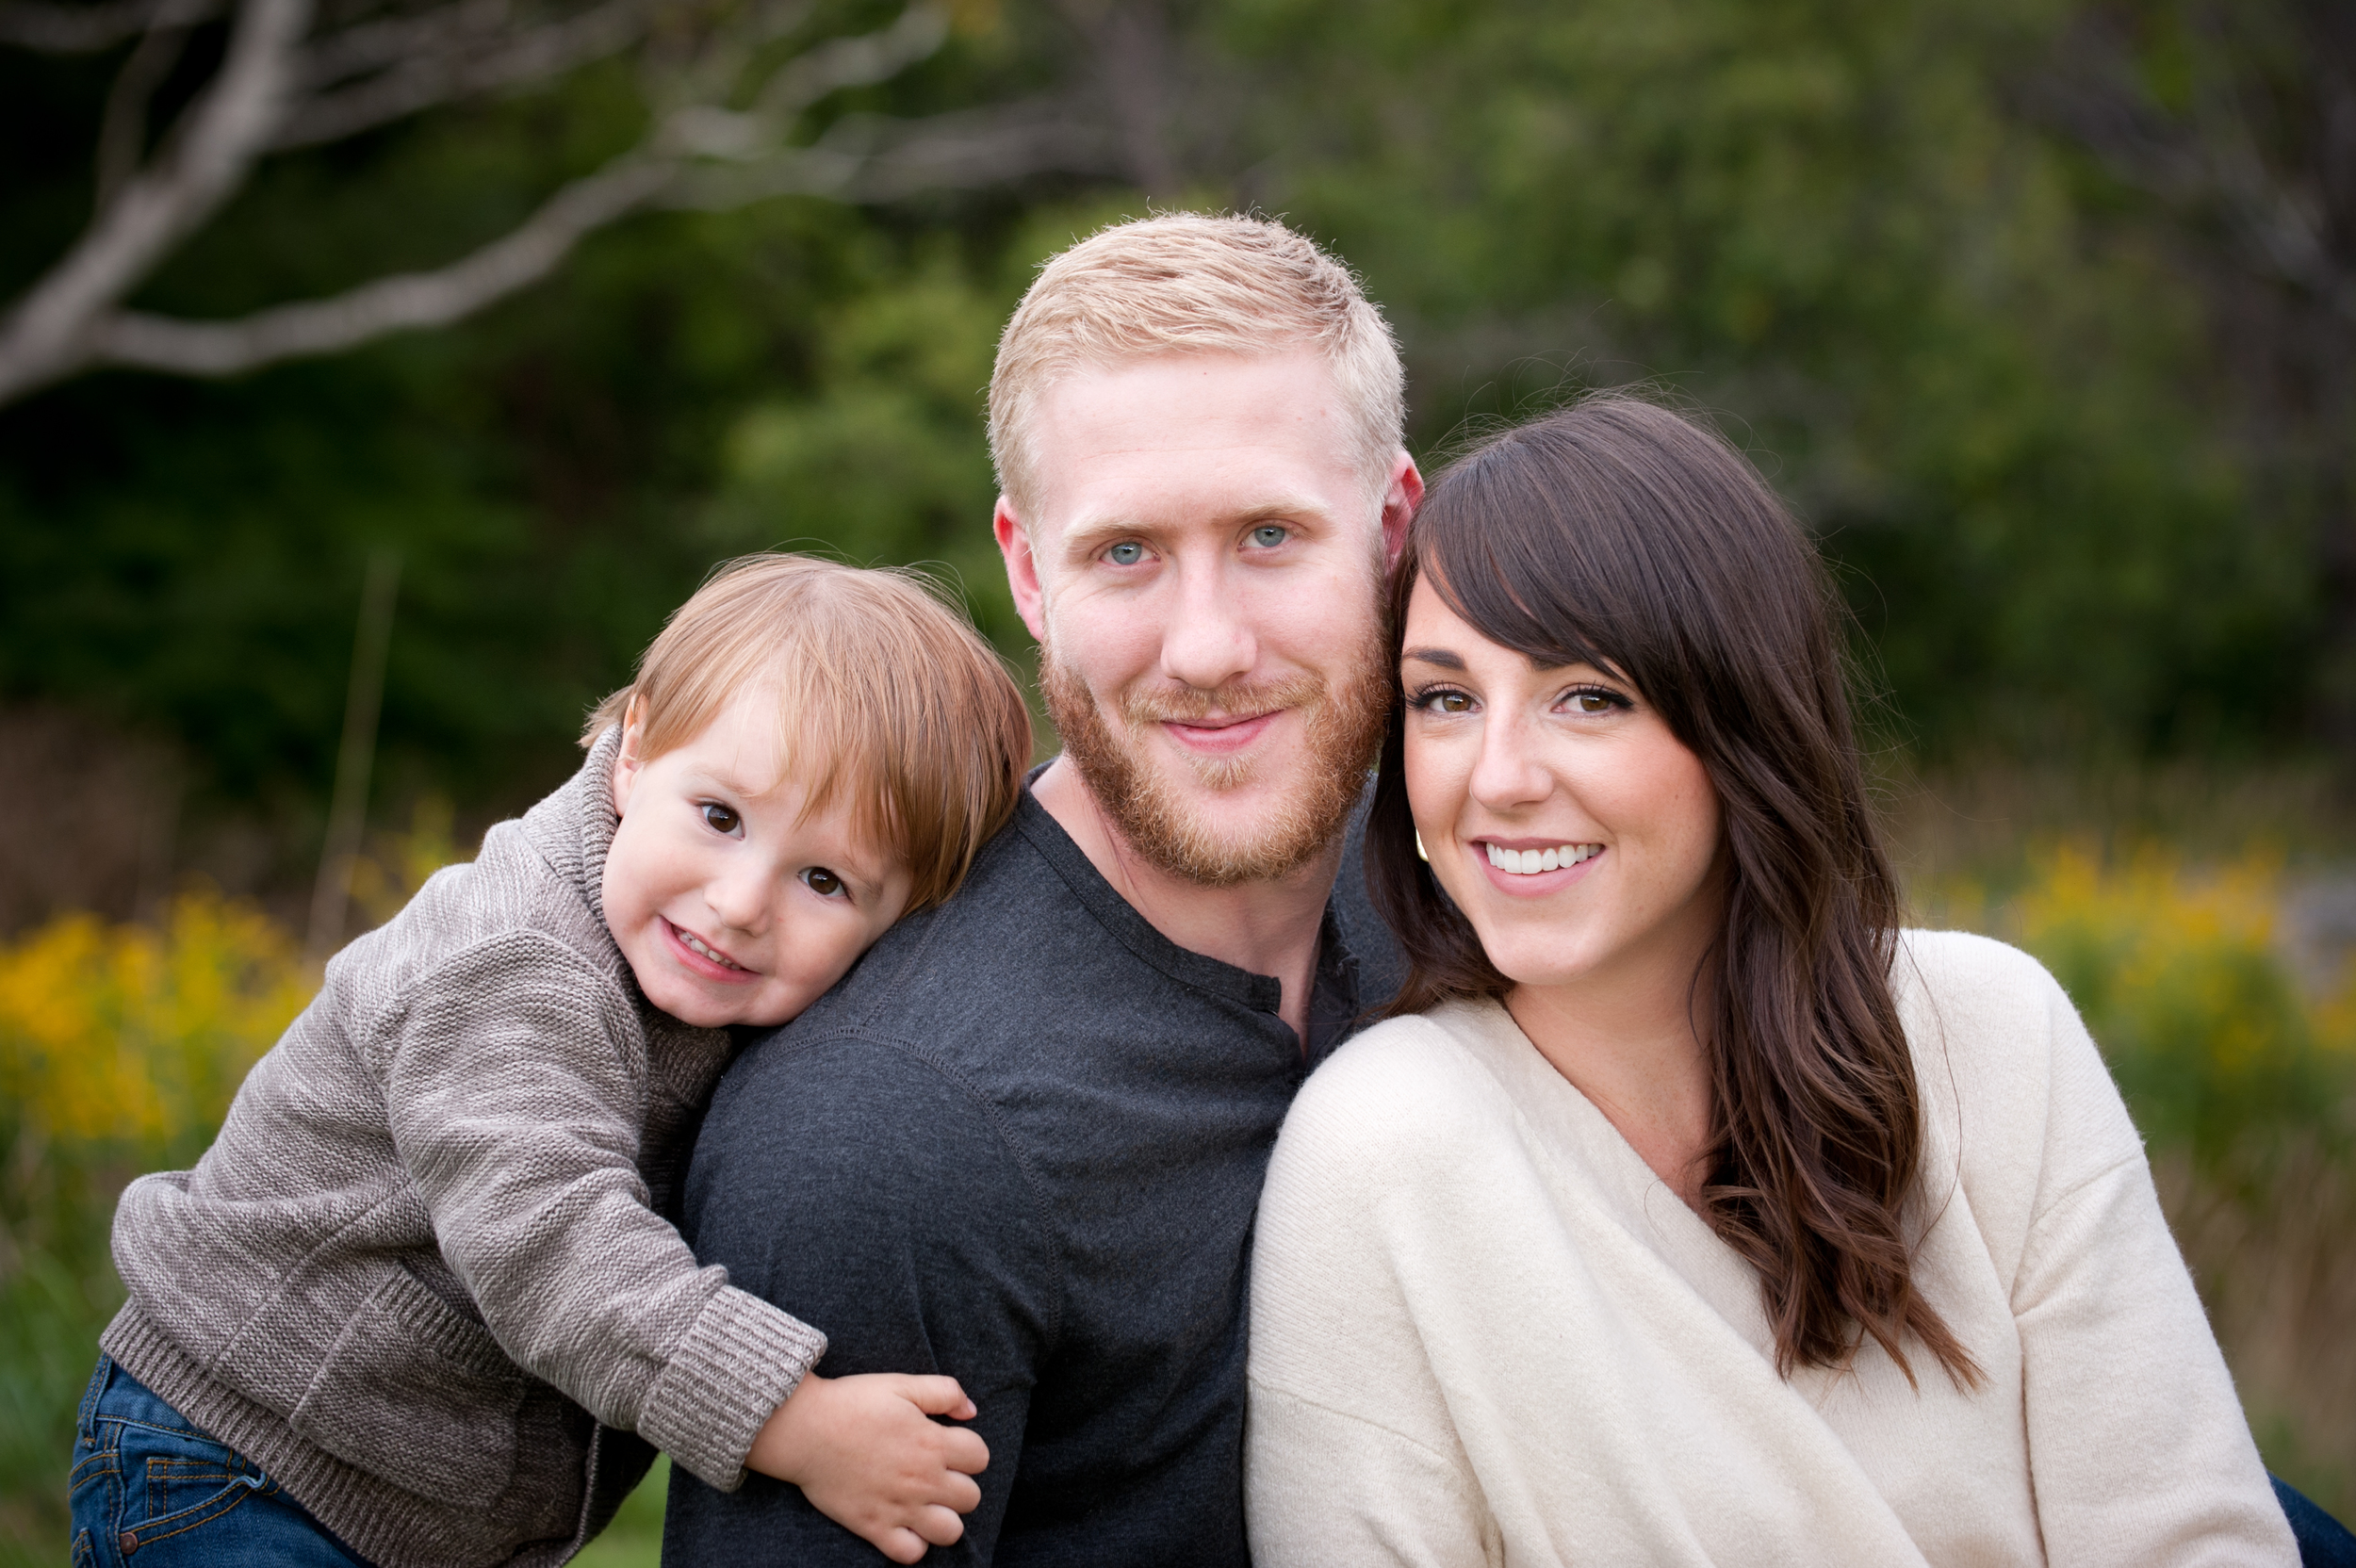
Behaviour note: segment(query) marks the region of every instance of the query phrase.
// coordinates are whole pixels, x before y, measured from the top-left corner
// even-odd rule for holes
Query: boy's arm
[[[725,1270],[701,1266],[673,1226],[652,1211],[637,1162],[646,1092],[643,1066],[622,1043],[637,1026],[627,997],[568,948],[538,933],[515,931],[456,954],[414,991],[380,1074],[397,1152],[429,1208],[440,1250],[507,1355],[614,1426],[634,1430],[714,1485],[735,1486],[755,1436],[826,1347],[820,1331],[729,1284]]]
[[[1061,1281],[1046,1212],[987,1105],[941,1070],[891,1040],[851,1037],[798,1038],[791,1029],[751,1049],[728,1070],[704,1124],[686,1184],[685,1227],[700,1256],[724,1265],[746,1289],[828,1324],[827,1376],[884,1371],[953,1375],[979,1409],[973,1426],[990,1449],[979,1507],[967,1516],[965,1539],[926,1558],[944,1564],[990,1562],[1020,1462],[1031,1388],[1053,1344]],[[797,1490],[754,1476],[728,1496],[675,1473],[664,1538],[668,1561],[793,1564],[873,1563],[871,1549],[812,1510]]]

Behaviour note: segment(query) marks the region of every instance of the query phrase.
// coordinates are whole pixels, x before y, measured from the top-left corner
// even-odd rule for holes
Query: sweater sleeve
[[[2023,1356],[2023,1394],[2036,1505],[2048,1555],[2054,1562],[2178,1565],[2296,1564],[2297,1551],[2247,1427],[2228,1371],[2160,1207],[2142,1147],[2102,1061],[2066,996],[2048,979],[2050,1098],[2041,1171],[2012,1300]]]
[[[702,1479],[725,1490],[738,1486],[754,1436],[826,1348],[819,1331],[729,1283],[724,1268],[701,1266],[675,1228],[652,1211],[637,1162],[645,1107],[644,1066],[622,1047],[635,1022],[619,989],[562,944],[533,932],[507,932],[457,953],[413,991],[383,1073],[394,1146],[429,1208],[441,1253],[476,1302],[491,1333],[515,1363],[565,1393],[608,1425],[637,1431]]]
[[[1425,1189],[1411,1143],[1433,1142],[1428,1124],[1408,1139],[1380,1084],[1369,1086],[1361,1051],[1354,1060],[1320,1070],[1296,1102],[1274,1152],[1254,1231],[1246,1473],[1252,1558],[1263,1568],[1314,1568],[1330,1563],[1413,1565],[1416,1568],[1489,1568],[1503,1561],[1501,1538],[1455,1429],[1400,1282],[1382,1211],[1387,1201],[1415,1201]]]

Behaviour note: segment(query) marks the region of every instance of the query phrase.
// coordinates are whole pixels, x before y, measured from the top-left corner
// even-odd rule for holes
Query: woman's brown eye
[[[843,890],[843,881],[833,873],[824,868],[810,868],[803,873],[803,878],[808,886],[822,897],[832,897]]]
[[[732,808],[714,803],[707,803],[701,808],[704,819],[708,826],[724,835],[736,833],[741,824],[741,817]]]
[[[1437,697],[1437,705],[1443,712],[1459,713],[1468,710],[1470,705],[1469,700],[1463,693],[1444,693]]]

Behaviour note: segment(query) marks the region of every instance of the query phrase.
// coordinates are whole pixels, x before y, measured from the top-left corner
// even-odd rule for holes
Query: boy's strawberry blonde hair
[[[960,883],[978,850],[1012,815],[1033,746],[1028,710],[1004,664],[961,614],[936,597],[925,579],[893,569],[862,569],[789,553],[763,553],[728,563],[673,615],[643,657],[632,684],[608,696],[591,715],[581,739],[588,747],[609,727],[634,718],[640,726],[639,755],[648,760],[698,736],[735,695],[752,687],[772,692],[789,774],[807,789],[806,815],[848,799],[858,833],[905,859],[913,874],[910,911],[945,900]]]

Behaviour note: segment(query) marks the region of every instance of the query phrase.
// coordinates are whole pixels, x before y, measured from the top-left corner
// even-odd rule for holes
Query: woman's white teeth
[[[733,969],[742,967],[723,954],[712,949],[689,931],[675,927],[684,943],[694,952],[726,967]]]
[[[1485,845],[1490,864],[1512,874],[1533,874],[1575,865],[1601,852],[1601,844],[1567,844],[1543,849],[1513,850],[1492,842]]]

